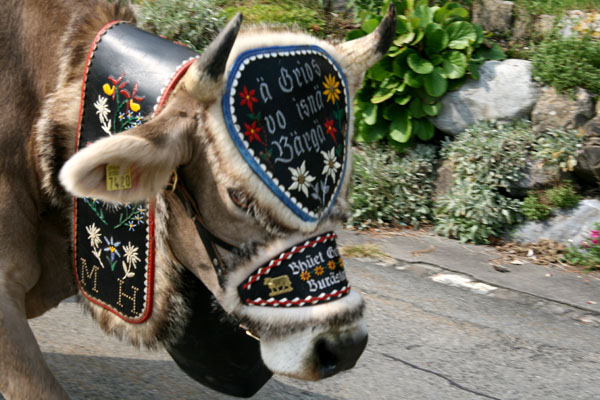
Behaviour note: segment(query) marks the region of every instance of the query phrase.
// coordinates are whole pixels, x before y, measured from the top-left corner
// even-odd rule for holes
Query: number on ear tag
[[[131,182],[131,175],[129,167],[122,168],[118,165],[114,165],[106,164],[106,182],[108,191],[112,191],[129,189],[132,187]]]

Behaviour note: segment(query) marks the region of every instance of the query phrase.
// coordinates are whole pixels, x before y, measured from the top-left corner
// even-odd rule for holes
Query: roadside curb
[[[362,233],[355,231],[344,230],[338,233],[340,246],[373,244],[398,261],[404,263],[423,263],[438,267],[444,270],[467,275],[477,281],[526,294],[600,315],[600,279],[585,275],[562,271],[548,266],[526,263],[522,265],[508,265],[510,272],[504,273],[495,270],[490,261],[499,259],[503,255],[490,246],[480,246],[465,244],[425,232],[409,231],[411,230],[380,234]]]

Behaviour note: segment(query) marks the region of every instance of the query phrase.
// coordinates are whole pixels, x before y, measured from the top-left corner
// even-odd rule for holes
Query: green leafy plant
[[[434,173],[433,167],[435,156],[434,148],[422,144],[417,146],[412,150],[401,156],[388,147],[375,144],[357,146],[354,158],[354,166],[351,189],[349,198],[352,208],[352,215],[348,224],[356,227],[363,228],[385,225],[407,224],[418,226],[423,223],[431,222]]]
[[[533,64],[533,75],[537,80],[554,87],[559,91],[572,94],[575,87],[582,87],[597,95],[600,95],[600,41],[594,39],[590,36],[564,38],[558,34],[547,36],[539,45],[534,47],[531,60]]]
[[[490,46],[485,45],[484,34],[480,27],[467,21],[469,12],[457,3],[449,2],[442,6],[428,6],[427,0],[408,0],[394,1],[398,12],[396,35],[393,44],[384,58],[368,71],[363,87],[357,95],[356,108],[356,141],[371,142],[386,139],[399,151],[407,148],[415,136],[425,141],[434,137],[434,127],[428,118],[437,115],[441,110],[440,98],[448,91],[460,87],[469,75],[478,80],[478,69],[485,60],[505,58],[504,52],[496,45]],[[369,33],[376,28],[382,17],[373,14],[362,23],[361,29],[350,32],[346,39],[351,40]],[[385,11],[389,0],[383,6]]]
[[[549,189],[545,191],[545,195],[551,205],[563,209],[569,209],[575,207],[579,202],[583,198],[575,190],[571,182],[569,181],[563,181],[559,186]]]
[[[153,0],[143,2],[140,7],[139,15],[142,28],[157,34],[182,43],[195,50],[200,51],[213,39],[225,23],[225,17],[214,1],[204,0]]]
[[[510,226],[522,220],[521,201],[504,196],[522,177],[522,170],[526,164],[529,146],[536,138],[529,124],[521,121],[508,126],[497,127],[489,123],[482,123],[469,128],[457,136],[454,141],[447,140],[443,142],[441,153],[443,158],[448,160],[454,172],[454,180],[447,194],[439,196],[435,206],[436,231],[442,235],[457,238],[464,242],[487,243],[490,236],[499,235]]]
[[[529,193],[523,202],[521,207],[521,211],[525,216],[527,220],[532,221],[540,221],[548,219],[552,214],[552,209],[548,205],[544,204],[540,201],[540,197],[534,193]]]
[[[558,172],[561,169],[563,172],[572,171],[577,164],[577,155],[583,145],[584,139],[584,135],[578,131],[572,130],[567,131],[559,130],[550,130],[542,134],[536,141],[533,146],[532,155],[534,159],[542,161],[545,168]]]
[[[600,270],[600,245],[599,241],[600,233],[600,224],[596,223],[594,225],[594,229],[590,231],[590,235],[578,246],[572,246],[568,248],[564,258],[566,262],[572,265],[580,265],[588,267],[589,270]]]

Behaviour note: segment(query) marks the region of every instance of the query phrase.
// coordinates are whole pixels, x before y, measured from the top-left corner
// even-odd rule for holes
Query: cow
[[[155,39],[135,28],[135,17],[129,5],[92,0],[5,0],[0,7],[0,81],[5,92],[0,108],[0,392],[8,399],[69,398],[46,364],[26,319],[40,316],[75,293],[103,330],[144,348],[165,347],[185,372],[207,385],[233,395],[252,395],[273,373],[305,380],[318,380],[354,366],[367,343],[363,300],[349,285],[335,243],[335,232],[350,212],[346,199],[351,158],[352,118],[350,106],[365,73],[388,49],[396,32],[393,1],[379,27],[367,36],[337,45],[299,32],[259,27],[240,30],[242,16],[234,17],[201,55],[184,56],[177,76],[149,114],[142,117],[141,106],[152,99],[129,73],[130,68],[106,56],[115,66],[97,83],[88,74],[112,39],[125,55],[139,61],[143,76],[150,74],[145,53],[133,49]],[[101,232],[102,223],[77,226],[78,219],[87,212],[105,222],[110,207],[121,211],[120,229],[143,226],[152,238],[145,257],[133,242],[123,243]],[[115,275],[114,301],[100,299],[104,273]],[[80,139],[91,121],[107,134],[96,140]],[[165,52],[155,52],[153,64],[168,61],[170,51],[183,54],[179,48],[165,47]],[[127,286],[133,277],[142,275],[147,286]],[[89,90],[97,89],[89,107],[83,104]],[[139,259],[150,260],[145,275],[140,273]],[[121,99],[112,115],[105,105]]]

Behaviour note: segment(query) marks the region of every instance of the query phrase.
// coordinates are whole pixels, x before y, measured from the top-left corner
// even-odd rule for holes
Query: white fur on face
[[[366,327],[363,321],[361,320],[349,326],[333,330],[321,327],[314,328],[308,327],[301,331],[281,337],[273,338],[266,337],[261,339],[261,354],[263,361],[268,368],[275,373],[298,379],[307,380],[317,380],[320,378],[318,369],[319,365],[316,349],[317,343],[321,340],[327,340],[333,342],[337,341],[349,336],[356,337],[361,337],[366,335]]]

